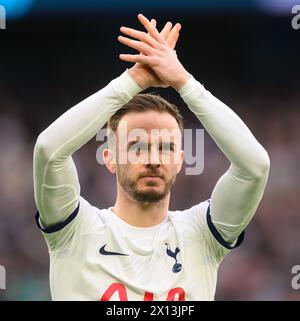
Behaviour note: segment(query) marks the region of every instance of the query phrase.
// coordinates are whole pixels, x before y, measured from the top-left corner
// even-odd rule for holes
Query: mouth
[[[143,179],[147,181],[159,181],[164,179],[160,176],[144,176],[139,179]]]
[[[163,178],[163,176],[159,175],[144,175],[139,178]]]

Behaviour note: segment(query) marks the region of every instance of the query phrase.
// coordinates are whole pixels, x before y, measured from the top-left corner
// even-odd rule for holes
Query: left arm
[[[261,146],[241,119],[227,106],[215,97],[208,91],[197,81],[192,76],[188,81],[179,91],[182,97],[192,111],[202,123],[204,127],[231,163],[228,170],[218,181],[212,193],[210,208],[212,221],[222,236],[224,240],[230,243],[234,242],[250,221],[254,214],[262,197],[267,180],[269,171],[270,161],[266,150]]]

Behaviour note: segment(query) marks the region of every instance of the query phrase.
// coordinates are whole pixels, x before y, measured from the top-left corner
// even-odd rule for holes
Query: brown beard
[[[162,192],[153,190],[154,191],[139,191],[137,187],[137,183],[139,179],[144,176],[139,177],[135,180],[131,180],[127,177],[125,176],[123,171],[118,171],[117,174],[119,183],[126,193],[130,196],[135,200],[142,203],[153,203],[158,202],[166,197],[169,193],[176,179],[176,175],[172,176],[169,180],[166,181],[164,177],[163,179],[165,183],[165,188]],[[148,182],[147,186],[156,186],[156,183]]]

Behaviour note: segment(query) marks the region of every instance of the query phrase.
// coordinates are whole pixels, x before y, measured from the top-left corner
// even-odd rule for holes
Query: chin
[[[164,186],[153,186],[145,185],[138,189],[137,190],[138,193],[148,193],[163,194],[164,192]]]
[[[166,195],[165,191],[160,191],[156,189],[158,188],[149,187],[148,188],[141,190],[136,190],[134,194],[134,199],[140,202],[145,203],[155,203],[160,201],[166,197]]]

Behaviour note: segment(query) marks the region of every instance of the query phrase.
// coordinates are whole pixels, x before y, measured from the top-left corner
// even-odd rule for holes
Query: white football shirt
[[[101,210],[91,205],[81,196],[79,205],[66,221],[50,228],[42,229],[49,248],[50,258],[50,287],[53,300],[153,300],[157,301],[188,300],[213,300],[215,294],[218,266],[229,250],[221,244],[220,234],[215,230],[210,220],[208,200],[183,211],[169,211],[166,219],[158,225],[151,227],[143,228],[131,226],[115,214],[111,208]],[[241,244],[243,233],[236,243],[235,247]],[[37,222],[40,227],[37,213]]]
[[[142,90],[126,71],[103,88],[68,110],[43,131],[39,136],[34,149],[33,168],[35,201],[44,227],[43,232],[48,244],[50,256],[50,286],[53,300],[213,300],[216,286],[217,272],[220,263],[231,247],[223,239],[237,246],[241,243],[243,236],[242,232],[250,222],[260,202],[267,182],[270,164],[268,154],[237,114],[208,91],[192,76],[178,92],[181,97],[225,155],[230,162],[230,167],[218,180],[211,194],[211,203],[205,201],[184,211],[169,211],[167,219],[159,225],[148,228],[132,227],[118,217],[111,209],[99,209],[89,204],[80,194],[80,186],[77,171],[72,155],[93,137],[112,115]]]

